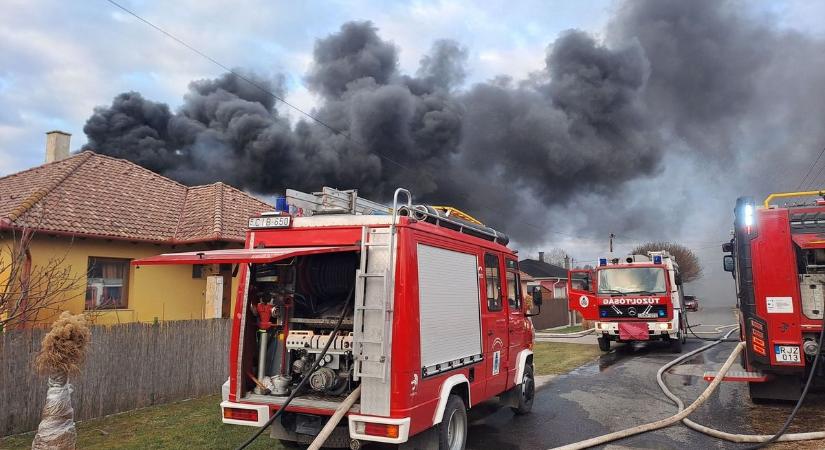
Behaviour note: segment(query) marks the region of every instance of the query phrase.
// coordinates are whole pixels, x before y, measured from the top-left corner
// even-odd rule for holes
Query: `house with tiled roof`
[[[529,276],[531,280],[527,287],[529,293],[536,286],[541,287],[543,300],[542,314],[533,319],[534,324],[538,328],[548,328],[578,324],[579,320],[575,313],[571,312],[568,307],[567,288],[568,271],[564,268],[547,262],[544,257],[544,252],[539,252],[539,259],[524,259],[518,262],[521,271]]]
[[[78,291],[68,293],[60,309],[73,312],[94,311],[95,320],[102,323],[163,321],[228,316],[236,282],[231,266],[178,266],[132,267],[131,260],[167,252],[243,247],[248,218],[273,209],[270,205],[246,193],[223,183],[189,187],[157,174],[131,162],[86,151],[72,155],[68,154],[68,134],[50,131],[47,135],[47,160],[46,164],[0,178],[0,240],[9,241],[17,230],[34,230],[27,265],[33,267],[52,258],[63,258],[72,271],[85,279]],[[51,317],[39,317],[47,322]]]

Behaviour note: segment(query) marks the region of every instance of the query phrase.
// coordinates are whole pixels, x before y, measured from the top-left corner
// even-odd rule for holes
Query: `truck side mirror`
[[[734,259],[732,255],[725,255],[723,258],[723,267],[726,272],[734,272],[735,264]]]
[[[528,311],[525,315],[528,317],[538,316],[541,312],[541,307],[543,299],[542,300],[541,286],[534,286],[532,292],[533,303],[533,307],[538,310],[535,312]]]
[[[733,243],[729,242],[722,244],[722,251],[725,253],[732,253],[734,250]]]
[[[676,273],[675,276],[675,282],[677,286],[679,286],[683,284],[682,278],[680,273]]]

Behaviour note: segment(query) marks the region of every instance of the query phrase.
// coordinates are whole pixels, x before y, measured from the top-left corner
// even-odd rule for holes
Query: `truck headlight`
[[[668,323],[659,323],[658,326],[660,330],[666,330],[670,328],[670,324]]]

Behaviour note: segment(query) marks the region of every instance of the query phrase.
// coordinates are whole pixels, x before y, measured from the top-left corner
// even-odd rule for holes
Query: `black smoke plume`
[[[638,0],[619,3],[601,41],[582,31],[566,31],[548,46],[544,67],[523,81],[505,77],[465,86],[468,50],[454,41],[437,40],[414,74],[399,73],[397,46],[383,39],[370,22],[352,22],[316,42],[313,61],[304,84],[322,99],[314,113],[324,124],[305,119],[289,121],[272,97],[231,74],[192,83],[177,112],[134,93],[120,94],[110,106],[97,108],[84,128],[92,150],[129,159],[189,185],[221,180],[255,193],[280,193],[286,187],[313,191],[324,185],[358,189],[364,196],[385,200],[397,186],[409,187],[420,201],[454,204],[514,236],[521,245],[547,240],[546,230],[578,228],[577,233],[627,232],[640,237],[653,228],[668,230],[650,238],[669,239],[689,223],[692,230],[709,224],[711,219],[687,219],[675,210],[726,207],[713,213],[713,229],[727,230],[730,203],[717,198],[793,188],[825,142],[825,46],[821,40],[779,27],[737,1]],[[286,95],[281,79],[270,80],[243,72],[279,95]],[[616,208],[615,197],[630,198]]]
[[[311,191],[325,185],[359,189],[363,196],[385,199],[397,185],[411,188],[419,200],[452,203],[496,224],[498,217],[524,217],[509,229],[523,242],[542,236],[543,217],[528,213],[533,206],[560,204],[575,190],[608,192],[628,180],[653,172],[662,156],[640,100],[648,71],[643,51],[636,44],[612,50],[582,32],[568,31],[549,47],[545,68],[525,83],[495,81],[460,90],[466,75],[467,49],[453,41],[437,40],[414,76],[398,73],[397,47],[381,38],[371,22],[344,23],[340,31],[316,42],[313,63],[305,79],[308,87],[325,99],[314,113],[324,124],[304,119],[292,124],[281,113],[271,96],[232,74],[191,83],[182,106],[173,114],[166,105],[148,101],[137,93],[120,94],[110,106],[97,108],[84,129],[89,139],[88,149],[125,158],[184,183],[197,184],[220,180],[257,193],[277,193],[288,187]],[[281,82],[243,73],[279,95],[285,95]]]

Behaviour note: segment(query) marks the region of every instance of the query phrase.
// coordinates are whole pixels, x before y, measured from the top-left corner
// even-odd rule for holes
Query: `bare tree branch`
[[[698,258],[692,250],[680,244],[672,242],[650,242],[638,246],[631,251],[631,254],[645,254],[649,251],[658,251],[665,250],[674,258],[678,265],[682,280],[686,283],[697,280],[701,278],[703,270]]]
[[[66,261],[71,244],[64,254],[52,257],[44,261],[34,262],[31,255],[31,245],[43,216],[43,207],[29,213],[26,222],[13,225],[6,233],[7,242],[0,250],[0,329],[18,327],[35,321],[60,310],[60,305],[64,302],[83,295],[83,287],[85,280],[85,272],[75,273]]]

